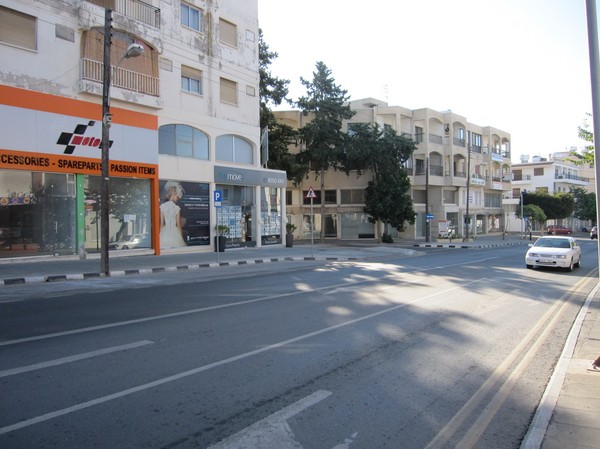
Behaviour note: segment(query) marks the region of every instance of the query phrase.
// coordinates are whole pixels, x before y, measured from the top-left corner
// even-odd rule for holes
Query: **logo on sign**
[[[74,131],[70,133],[66,132],[62,132],[57,141],[57,145],[65,145],[64,154],[72,154],[77,146],[83,146],[97,148],[101,146],[101,139],[96,137],[90,137],[84,135],[88,128],[95,126],[95,121],[89,121],[87,125],[83,124],[79,124],[75,127]],[[112,146],[113,141],[109,141],[109,147]]]

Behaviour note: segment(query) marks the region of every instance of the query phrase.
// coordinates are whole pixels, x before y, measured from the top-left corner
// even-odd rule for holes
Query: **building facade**
[[[594,171],[588,167],[576,165],[568,161],[567,155],[559,152],[547,158],[534,155],[530,160],[528,155],[521,156],[521,163],[512,165],[513,182],[511,192],[505,196],[505,202],[511,209],[509,229],[522,232],[527,228],[528,224],[517,217],[515,213],[521,202],[521,195],[527,192],[554,194],[570,192],[573,187],[580,187],[590,192],[595,190],[594,179],[589,177]],[[591,227],[591,223],[584,222],[574,217],[570,217],[556,222],[552,220],[547,224],[558,224],[570,227],[574,230]],[[532,222],[533,227],[537,225]]]
[[[78,253],[98,251],[101,245],[99,228],[103,82],[104,30],[108,20],[111,25],[110,52],[111,56],[109,182],[110,242],[112,246],[133,235],[142,236],[137,245],[159,254],[161,250],[185,250],[190,247],[211,251],[218,223],[228,226],[228,246],[250,246],[282,243],[286,173],[261,168],[260,151],[257,0],[241,0],[172,2],[127,0],[59,0],[45,3],[32,0],[6,0],[0,7],[0,144],[0,252],[3,256],[36,253]],[[125,57],[131,43],[144,49],[139,57]]]
[[[361,176],[332,171],[325,173],[325,217],[320,214],[320,191],[313,201],[312,227],[307,192],[312,187],[316,192],[321,183],[318,174],[312,172],[300,186],[289,185],[286,199],[288,219],[299,227],[298,238],[308,238],[311,232],[318,236],[323,226],[325,237],[344,239],[380,238],[384,231],[396,237],[415,239],[433,239],[446,236],[449,231],[457,235],[466,235],[468,222],[468,236],[503,231],[507,220],[502,201],[503,193],[511,190],[511,138],[509,133],[492,127],[473,124],[464,117],[449,111],[441,112],[426,108],[413,110],[397,106],[391,106],[380,100],[369,98],[349,102],[350,107],[356,113],[352,119],[344,124],[346,128],[353,123],[376,123],[381,127],[389,126],[399,134],[412,138],[417,144],[417,149],[406,165],[410,177],[416,222],[401,233],[380,224],[369,223],[368,218],[364,213],[364,191],[370,179],[368,174]],[[295,128],[302,128],[308,118],[299,111],[279,111],[275,113],[278,120]]]

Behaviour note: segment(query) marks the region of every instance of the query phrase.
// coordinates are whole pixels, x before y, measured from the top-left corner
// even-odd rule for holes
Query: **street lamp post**
[[[109,166],[110,128],[112,121],[112,116],[110,113],[110,100],[111,68],[110,61],[111,45],[112,11],[106,7],[105,12],[104,35],[103,76],[102,120],[101,161],[100,204],[100,218],[101,222],[100,231],[101,244],[100,248],[101,254],[101,272],[106,276],[110,275],[109,266],[109,192]],[[126,52],[117,65],[124,59],[139,56],[143,53],[143,47],[138,44],[134,43],[129,45]]]

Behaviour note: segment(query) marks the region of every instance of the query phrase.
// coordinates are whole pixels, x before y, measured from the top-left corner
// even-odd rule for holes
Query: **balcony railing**
[[[428,137],[429,142],[432,143],[441,144],[443,143],[442,136],[433,134],[429,134]]]
[[[112,86],[154,96],[159,96],[159,79],[148,75],[113,66],[111,66],[111,76]],[[103,63],[98,61],[82,58],[81,63],[81,75],[82,79],[94,81],[99,83],[103,83]]]
[[[120,14],[129,17],[156,28],[160,28],[160,9],[139,0],[87,0],[91,3],[95,4],[104,8],[109,8]]]
[[[565,179],[579,181],[586,182],[590,182],[590,178],[577,176],[578,175],[564,174],[560,175],[556,174],[556,179]]]
[[[466,145],[465,140],[457,137],[453,137],[453,144],[457,146],[460,146],[465,147]]]

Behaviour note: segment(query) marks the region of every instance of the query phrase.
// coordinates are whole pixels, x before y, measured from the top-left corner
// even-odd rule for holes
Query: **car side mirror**
[[[530,243],[529,242],[528,247],[533,247],[533,245],[534,244]]]

